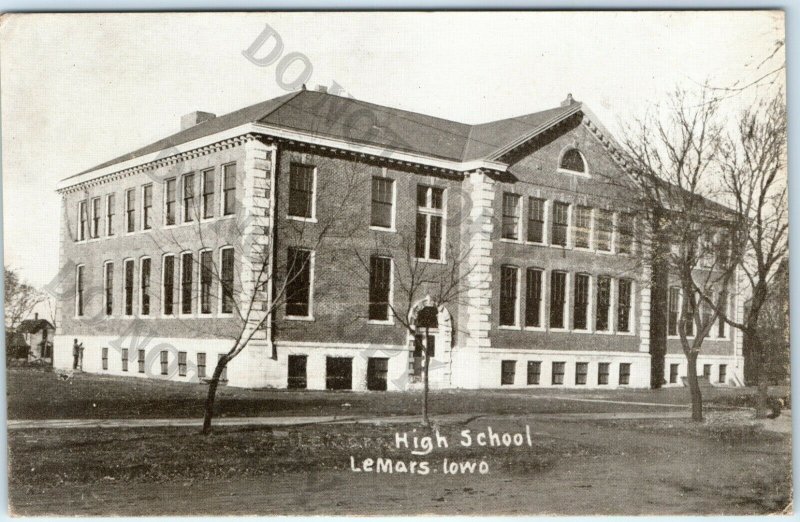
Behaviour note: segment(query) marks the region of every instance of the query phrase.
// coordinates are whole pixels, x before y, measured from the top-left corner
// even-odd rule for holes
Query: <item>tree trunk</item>
[[[703,422],[702,399],[702,395],[699,384],[697,373],[697,361],[698,353],[695,351],[690,351],[687,355],[687,376],[692,404],[692,420],[699,422]]]
[[[428,333],[428,328],[426,328],[425,355],[423,394],[423,425],[428,426],[430,425],[428,414],[428,403],[429,381],[430,350],[430,337]]]
[[[767,374],[766,368],[768,355],[765,350],[762,342],[757,332],[750,332],[749,336],[752,344],[754,365],[753,371],[755,380],[757,387],[756,414],[756,418],[767,418],[770,412],[768,389]]]
[[[220,377],[229,360],[228,356],[226,355],[220,358],[209,383],[209,388],[205,404],[204,420],[202,430],[202,434],[206,435],[211,432],[211,425],[216,393]]]

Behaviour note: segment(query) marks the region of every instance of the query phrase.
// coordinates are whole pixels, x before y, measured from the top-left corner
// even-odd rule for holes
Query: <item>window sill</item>
[[[545,332],[547,331],[545,327],[538,327],[526,326],[522,328],[524,331],[539,332]]]
[[[583,172],[574,171],[562,168],[558,167],[560,168],[557,168],[557,172],[563,174],[567,174],[576,176],[581,177],[587,179],[591,179],[591,175],[587,173]]]
[[[568,329],[564,328],[551,328],[547,331],[554,333],[570,333],[572,332]]]
[[[287,214],[286,219],[301,222],[312,223],[316,223],[318,222],[316,218],[317,217],[310,217],[294,216],[288,215]]]
[[[523,329],[519,326],[513,325],[498,325],[498,329],[501,330],[519,331]]]
[[[374,320],[370,319],[372,320],[368,320],[368,324],[375,325],[395,325],[394,321],[390,319],[386,320]]]
[[[396,233],[397,231],[395,227],[384,227],[372,225],[370,225],[369,229],[373,231],[381,232]]]
[[[285,320],[294,321],[302,321],[311,322],[315,321],[315,319],[313,315],[309,316],[295,316],[285,315],[284,318]]]
[[[444,265],[448,262],[445,259],[439,260],[423,258],[415,258],[416,261],[426,263]]]
[[[548,246],[547,243],[543,242],[535,242],[526,240],[524,243],[524,244],[532,246],[540,246],[544,247]]]
[[[520,239],[516,239],[508,238],[501,237],[499,240],[500,242],[514,244],[522,244],[522,242]]]

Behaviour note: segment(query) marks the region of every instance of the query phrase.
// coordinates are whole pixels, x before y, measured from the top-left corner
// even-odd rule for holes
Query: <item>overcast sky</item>
[[[283,54],[295,51],[307,56],[314,69],[308,83],[328,85],[335,81],[355,98],[470,123],[484,122],[557,106],[568,93],[587,104],[612,133],[618,130],[618,122],[643,111],[678,84],[692,85],[707,78],[720,85],[758,76],[755,66],[774,49],[775,41],[783,38],[783,18],[780,12],[630,13],[474,13],[182,14],[24,15],[3,17],[0,68],[4,242],[5,264],[20,270],[24,278],[38,286],[48,283],[58,271],[59,198],[54,191],[58,180],[178,131],[180,115],[199,109],[219,114],[287,93],[276,81],[276,64],[259,68],[242,55],[268,24],[279,33],[284,44]],[[285,79],[292,80],[295,70],[287,70]],[[259,57],[272,46],[266,43]]]

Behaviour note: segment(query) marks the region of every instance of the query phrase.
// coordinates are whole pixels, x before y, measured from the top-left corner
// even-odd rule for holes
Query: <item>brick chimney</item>
[[[212,119],[216,117],[216,115],[212,113],[200,111],[195,111],[181,117],[181,131]]]
[[[561,102],[560,105],[562,107],[566,107],[574,103],[576,103],[575,102],[571,93],[569,93],[566,98],[566,99]]]
[[[39,312],[35,313],[35,320],[38,320],[38,313]]]

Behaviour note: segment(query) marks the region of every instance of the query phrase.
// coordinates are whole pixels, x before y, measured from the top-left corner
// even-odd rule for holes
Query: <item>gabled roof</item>
[[[129,160],[175,147],[188,142],[250,123],[290,130],[308,134],[452,161],[495,160],[499,153],[581,109],[581,104],[576,102],[560,107],[511,118],[475,125],[468,124],[316,91],[304,89],[213,118],[70,177],[66,180]]]
[[[35,333],[41,330],[47,328],[52,329],[56,328],[47,320],[43,319],[30,319],[26,320],[23,320],[17,328],[17,332],[22,333]]]

